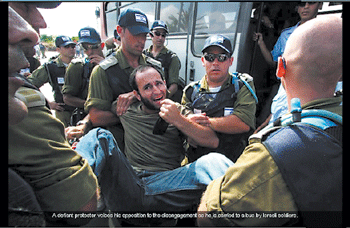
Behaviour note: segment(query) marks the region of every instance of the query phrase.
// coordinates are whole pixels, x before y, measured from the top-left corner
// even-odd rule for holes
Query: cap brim
[[[163,27],[159,26],[160,27],[155,27],[151,30],[160,29],[162,29],[166,31],[166,33],[169,33],[168,30]]]
[[[212,46],[217,46],[224,50],[225,51],[230,54],[232,54],[231,51],[230,51],[222,45],[218,44],[212,44],[210,45],[209,45],[205,47],[202,49],[202,53],[204,53],[206,49]]]
[[[80,39],[78,43],[79,44],[84,43],[97,44],[101,42],[94,39],[86,38],[82,38],[84,39]]]
[[[136,25],[134,26],[127,27],[127,28],[130,32],[132,35],[137,35],[143,33],[149,33],[150,31],[148,27],[141,25]]]
[[[60,46],[60,47],[64,47],[68,45],[72,44],[76,45],[76,43],[72,41],[68,41],[66,42],[61,45]]]

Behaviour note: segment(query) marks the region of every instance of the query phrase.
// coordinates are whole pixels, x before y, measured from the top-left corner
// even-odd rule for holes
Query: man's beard
[[[158,111],[161,109],[157,107],[152,104],[149,100],[145,99],[141,96],[141,101],[143,104],[144,105],[150,110]]]

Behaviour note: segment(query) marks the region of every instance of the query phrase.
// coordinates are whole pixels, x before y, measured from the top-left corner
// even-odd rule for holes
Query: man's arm
[[[108,126],[113,125],[119,122],[119,118],[114,114],[110,111],[105,111],[97,109],[98,108],[91,107],[89,113],[91,122],[94,127],[99,126]]]
[[[199,124],[192,121],[188,118],[181,114],[176,103],[168,99],[166,99],[161,102],[162,105],[159,113],[160,117],[169,123],[175,126],[187,136],[192,138],[195,142],[204,147],[217,148],[219,144],[219,140],[214,131],[210,128]]]

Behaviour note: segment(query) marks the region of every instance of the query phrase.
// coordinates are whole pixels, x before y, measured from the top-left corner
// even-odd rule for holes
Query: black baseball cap
[[[122,27],[126,27],[132,34],[133,35],[137,35],[143,33],[148,33],[150,32],[148,24],[148,20],[147,17],[141,10],[133,8],[129,8],[123,11],[122,11],[118,19],[118,24]]]
[[[217,46],[221,48],[232,56],[233,52],[231,42],[229,38],[223,35],[212,35],[206,39],[205,44],[202,50],[202,53],[204,53],[207,48],[213,46]]]
[[[80,30],[78,34],[79,38],[79,43],[85,43],[96,44],[101,43],[101,38],[100,36],[94,28],[90,27],[85,27],[81,29]]]
[[[72,44],[76,45],[77,44],[73,42],[70,37],[66,36],[58,36],[57,38],[56,36],[55,43],[56,47],[64,47],[70,44]]]

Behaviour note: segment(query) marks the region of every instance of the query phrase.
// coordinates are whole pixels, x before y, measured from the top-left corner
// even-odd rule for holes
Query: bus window
[[[191,6],[192,3],[188,2],[161,2],[160,13],[160,20],[163,20],[168,26],[169,32],[170,34],[175,33],[187,33],[189,25],[190,18]]]
[[[129,3],[131,2],[121,2],[120,11],[122,11],[124,7],[129,8],[136,8],[142,11],[146,14],[148,20],[149,26],[150,28],[153,23],[155,19],[155,3],[145,2]]]
[[[106,11],[105,13],[106,17],[106,23],[107,37],[112,36],[114,33],[115,28],[116,30],[117,18],[117,4],[119,3],[113,2],[108,2],[105,7]]]
[[[204,44],[206,38],[213,34],[223,34],[229,37],[234,44],[235,40],[235,36],[237,25],[237,20],[240,6],[240,2],[233,3],[231,2],[228,4],[224,2],[222,3],[213,2],[209,3],[205,3],[197,4],[196,22],[194,28],[194,36],[192,48],[192,51],[195,56],[201,56],[201,50]]]

